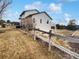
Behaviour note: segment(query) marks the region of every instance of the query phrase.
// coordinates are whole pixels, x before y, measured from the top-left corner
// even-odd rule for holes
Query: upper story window
[[[33,18],[33,23],[35,23],[35,18]]]
[[[49,20],[47,20],[47,24],[49,24]]]
[[[42,19],[40,19],[40,23],[42,23]]]

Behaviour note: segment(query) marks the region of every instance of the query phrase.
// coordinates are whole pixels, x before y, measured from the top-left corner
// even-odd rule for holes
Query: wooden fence
[[[46,42],[49,44],[48,51],[51,51],[51,46],[55,46],[56,47],[62,51],[70,55],[70,57],[71,55],[73,59],[74,57],[78,59],[79,59],[79,54],[75,52],[74,52],[69,49],[57,44],[52,41],[51,42],[51,37],[54,36],[56,36],[64,40],[68,40],[70,42],[74,42],[79,43],[79,39],[74,39],[76,38],[62,36],[51,32],[53,31],[51,30],[48,32],[43,31],[38,29],[34,29],[34,40],[36,40],[36,36],[37,37]],[[45,38],[36,34],[36,31],[42,32],[48,34],[49,36],[48,35],[49,40],[48,40]]]

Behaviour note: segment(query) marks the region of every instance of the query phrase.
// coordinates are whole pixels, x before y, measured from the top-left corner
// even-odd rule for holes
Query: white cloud
[[[34,2],[30,4],[26,4],[25,7],[26,10],[33,9],[43,9],[45,7],[45,3],[44,5],[41,1],[38,1]]]
[[[50,12],[58,13],[62,12],[62,4],[61,3],[55,4],[57,3],[49,3],[51,4],[44,3],[40,1],[37,1],[30,4],[27,4],[24,6],[25,10],[34,9],[42,10]]]
[[[60,3],[58,4],[52,3],[49,5],[49,9],[51,12],[58,13],[62,12],[62,4]]]
[[[19,14],[20,13],[16,11],[14,12],[11,10],[7,11],[4,13],[4,18],[2,19],[7,20],[18,21]]]
[[[66,22],[67,22],[68,24],[69,20],[71,20],[71,15],[67,13],[65,13],[64,16]]]

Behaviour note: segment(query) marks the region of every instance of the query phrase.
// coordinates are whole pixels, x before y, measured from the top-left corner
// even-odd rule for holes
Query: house
[[[35,14],[32,16],[32,18],[33,26],[37,29],[42,30],[48,32],[49,32],[50,29],[51,31],[52,19],[46,12],[40,12]]]
[[[31,17],[31,15],[39,12],[38,10],[34,9],[32,10],[27,10],[22,12],[19,19],[20,19],[20,25],[24,28],[28,28],[26,27],[32,26]]]
[[[25,11],[20,15],[21,19],[20,17],[21,21],[21,26],[26,28],[27,29],[32,29],[34,26],[37,30],[38,29],[49,32],[49,31],[51,28],[52,22],[52,18],[45,12],[40,12],[36,10],[28,10],[30,11]]]

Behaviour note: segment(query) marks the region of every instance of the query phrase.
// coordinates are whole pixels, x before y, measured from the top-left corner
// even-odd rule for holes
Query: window
[[[35,18],[33,18],[33,23],[35,23]]]
[[[42,23],[42,19],[40,19],[40,23]]]
[[[49,24],[49,21],[47,19],[47,24]]]

